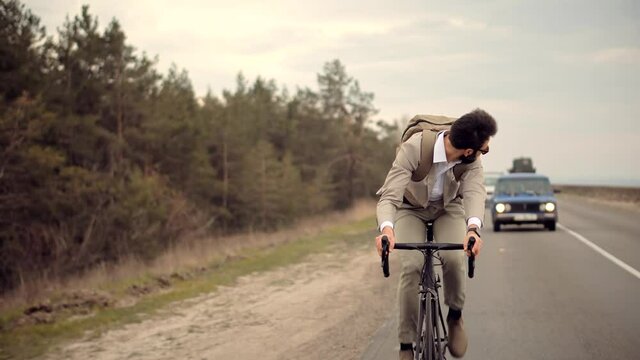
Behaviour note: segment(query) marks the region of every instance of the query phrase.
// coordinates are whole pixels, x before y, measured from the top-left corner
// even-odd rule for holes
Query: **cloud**
[[[640,178],[640,169],[620,165],[633,163],[633,154],[640,152],[639,134],[634,121],[640,114],[640,45],[636,36],[640,31],[637,2],[609,1],[606,6],[595,0],[579,2],[580,12],[574,12],[578,2],[550,2],[541,7],[538,1],[506,2],[403,0],[395,2],[384,0],[332,0],[304,2],[293,0],[275,0],[267,2],[256,0],[140,0],[132,2],[92,0],[90,12],[99,16],[101,29],[114,17],[120,21],[130,44],[152,56],[159,55],[159,69],[164,72],[172,62],[189,71],[196,93],[203,95],[209,85],[215,94],[234,87],[235,76],[240,70],[250,80],[258,76],[276,80],[280,86],[316,88],[316,75],[327,60],[340,59],[350,75],[359,80],[363,90],[375,93],[375,106],[381,111],[377,117],[388,120],[421,112],[460,115],[476,107],[483,107],[497,118],[500,129],[486,163],[490,169],[507,169],[513,156],[530,155],[542,171],[554,176],[594,176],[598,173],[588,152],[603,146],[606,157],[598,156],[597,162],[605,162],[612,176]],[[44,21],[49,33],[62,24],[66,13],[72,17],[80,12],[80,0],[29,0],[27,5]]]
[[[640,64],[640,47],[627,46],[629,47],[625,47],[605,48],[592,51],[577,53],[557,53],[555,56],[556,61],[560,63],[572,65],[590,64],[599,65],[636,65]]]
[[[600,50],[590,54],[590,58],[592,62],[599,64],[640,64],[640,47],[620,47],[618,48],[609,48]]]
[[[447,23],[455,28],[466,30],[480,31],[485,30],[489,27],[486,23],[479,21],[475,21],[457,17],[447,19]]]

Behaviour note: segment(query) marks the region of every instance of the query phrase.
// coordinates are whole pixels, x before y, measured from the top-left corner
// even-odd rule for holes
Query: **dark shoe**
[[[413,350],[400,350],[399,353],[399,360],[412,360],[414,359],[414,355]]]
[[[447,323],[449,331],[449,341],[448,345],[450,353],[453,357],[458,358],[462,357],[466,352],[468,344],[467,336],[463,327],[463,322],[462,318],[456,320],[448,318]]]

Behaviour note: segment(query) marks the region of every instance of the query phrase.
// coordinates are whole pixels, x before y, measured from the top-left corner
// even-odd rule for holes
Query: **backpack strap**
[[[459,182],[462,176],[466,171],[468,167],[468,165],[466,164],[458,164],[453,167],[453,171],[455,179],[455,180]]]
[[[433,158],[434,148],[437,137],[439,130],[424,129],[422,132],[421,151],[420,161],[417,168],[413,171],[412,175],[411,180],[415,182],[420,182],[426,177],[430,170],[433,164]]]

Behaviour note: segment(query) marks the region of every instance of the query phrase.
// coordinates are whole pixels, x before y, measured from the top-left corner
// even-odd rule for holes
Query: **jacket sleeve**
[[[391,168],[387,175],[383,186],[375,193],[380,196],[376,211],[378,226],[386,221],[394,222],[396,211],[402,204],[405,191],[407,186],[411,180],[412,173],[418,166],[421,149],[422,134],[420,132],[415,134],[405,142],[401,144]]]
[[[467,171],[461,176],[459,193],[463,196],[463,200],[467,221],[472,217],[476,217],[483,221],[484,215],[486,195],[486,190],[484,184],[484,172],[481,159],[479,159],[470,165]]]

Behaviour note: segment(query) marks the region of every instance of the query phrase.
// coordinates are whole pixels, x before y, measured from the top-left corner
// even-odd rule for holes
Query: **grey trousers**
[[[466,232],[465,214],[461,205],[450,206],[445,210],[441,205],[429,206],[425,209],[408,209],[402,208],[397,211],[394,227],[395,238],[397,242],[417,243],[426,241],[426,221],[433,220],[434,242],[462,243]],[[393,253],[400,258],[402,266],[398,289],[399,320],[398,333],[400,343],[412,343],[416,340],[419,294],[419,284],[424,258],[422,253],[418,251],[397,250]],[[462,310],[464,305],[466,280],[465,275],[465,255],[463,251],[442,251],[438,253],[442,259],[444,299],[445,304],[454,309]]]

